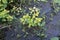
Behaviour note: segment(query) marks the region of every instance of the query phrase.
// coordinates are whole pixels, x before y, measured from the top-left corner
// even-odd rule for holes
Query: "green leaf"
[[[51,40],[59,40],[59,38],[58,37],[55,37],[51,38]]]
[[[2,0],[2,1],[5,5],[7,2],[7,0]]]
[[[7,0],[0,0],[3,2],[1,3],[0,4],[0,11],[5,9],[7,6]]]
[[[53,0],[54,3],[59,3],[60,5],[60,0]]]

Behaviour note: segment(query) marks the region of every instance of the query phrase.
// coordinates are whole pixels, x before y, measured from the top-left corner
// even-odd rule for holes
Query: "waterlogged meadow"
[[[60,0],[0,0],[0,40],[60,40]]]

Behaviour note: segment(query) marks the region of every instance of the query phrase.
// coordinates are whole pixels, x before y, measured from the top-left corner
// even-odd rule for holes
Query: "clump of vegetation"
[[[33,30],[33,34],[34,33],[38,36],[42,38],[46,37],[45,36],[44,31],[45,31],[44,27],[45,23],[45,17],[41,16],[40,15],[40,9],[39,9],[35,7],[31,8],[29,8],[29,12],[24,14],[20,19],[20,23],[21,22],[23,26],[23,30],[24,32],[28,29],[32,29]],[[38,32],[39,29],[40,32]]]
[[[40,19],[38,16],[40,13],[38,8],[34,7],[33,8],[29,8],[30,12],[31,13],[27,13],[25,16],[24,14],[22,18],[20,18],[21,23],[24,25],[28,25],[28,27],[41,26],[42,26],[43,22],[42,24],[43,18],[40,17]],[[44,23],[45,25],[45,22]],[[43,24],[43,26],[44,26],[44,25]]]
[[[52,0],[51,5],[53,6],[51,6],[53,10],[53,11],[56,15],[58,11],[59,13],[60,7],[60,0]]]
[[[29,8],[29,10],[30,12],[25,14],[25,15],[22,16],[22,18],[20,18],[20,21],[23,25],[23,30],[22,31],[26,32],[27,29],[33,29],[31,31],[39,37],[41,38],[41,40],[43,40],[44,37],[45,39],[46,35],[44,33],[45,30],[43,26],[45,25],[45,17],[38,17],[40,13],[40,10],[38,8],[34,7],[33,8]],[[27,33],[29,34],[28,31]]]
[[[11,11],[10,14],[13,15],[16,17],[21,17],[25,12],[25,10],[24,9],[20,7],[16,7],[14,6]],[[14,14],[12,14],[12,13],[13,13]]]
[[[9,15],[9,11],[5,9],[7,7],[8,1],[6,0],[0,0],[0,23],[7,23],[12,21],[13,20],[13,16]]]
[[[13,19],[13,17],[8,14],[10,12],[6,10],[2,10],[4,11],[0,12],[0,22],[4,22],[2,23],[7,22],[14,20]]]

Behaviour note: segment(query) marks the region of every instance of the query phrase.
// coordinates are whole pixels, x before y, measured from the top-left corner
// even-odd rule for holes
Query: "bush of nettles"
[[[22,18],[20,18],[21,23],[24,25],[28,25],[29,29],[31,27],[37,26],[41,26],[40,27],[45,25],[45,23],[43,19],[45,18],[39,17],[38,17],[40,13],[38,8],[34,7],[33,8],[29,8],[30,12],[25,15],[24,14]]]
[[[9,10],[4,9],[6,8],[8,3],[7,0],[0,0],[0,23],[6,23],[7,21],[7,23],[12,21],[13,19],[14,18],[10,15],[9,14]]]

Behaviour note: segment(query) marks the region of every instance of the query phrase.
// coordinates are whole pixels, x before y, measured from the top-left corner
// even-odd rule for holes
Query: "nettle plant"
[[[4,8],[6,8],[8,3],[7,0],[0,0],[0,21],[1,25],[3,23],[8,23],[12,21],[13,19],[13,18],[10,14],[9,16],[9,11]]]
[[[7,22],[8,22],[12,21],[13,17],[8,14],[10,12],[8,11],[4,9],[4,10],[0,12],[0,22],[4,22],[2,23]]]
[[[20,18],[20,22],[24,25],[28,25],[29,29],[31,27],[39,26],[40,27],[45,25],[45,23],[42,17],[38,17],[40,13],[39,9],[35,7],[31,8],[29,8],[30,12],[25,15],[24,14],[22,18]]]

